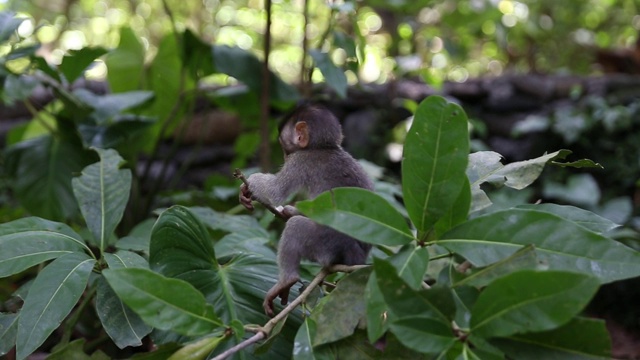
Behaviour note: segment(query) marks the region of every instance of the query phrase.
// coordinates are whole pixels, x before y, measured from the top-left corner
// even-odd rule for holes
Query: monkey
[[[359,163],[341,147],[343,136],[341,126],[337,118],[327,109],[319,105],[305,104],[298,107],[279,124],[279,141],[284,154],[284,164],[276,174],[257,173],[250,176],[245,184],[241,185],[239,199],[240,203],[249,210],[253,209],[252,200],[256,200],[264,204],[281,205],[293,194],[302,194],[312,199],[324,192],[337,187],[358,187],[373,191],[373,183]],[[299,266],[302,258],[318,263],[324,267],[336,264],[353,265],[364,264],[371,248],[370,244],[365,243],[329,227],[318,224],[308,218],[301,215],[294,206],[286,205],[283,211],[288,218],[279,242],[277,256],[279,279],[266,295],[263,304],[264,311],[271,318],[274,314],[273,301],[280,296],[282,305],[287,305],[290,288],[299,280]]]

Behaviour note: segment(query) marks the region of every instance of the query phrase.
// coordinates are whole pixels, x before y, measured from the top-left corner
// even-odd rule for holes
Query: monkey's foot
[[[273,302],[277,297],[281,297],[281,304],[287,306],[290,289],[297,281],[297,279],[292,282],[288,284],[283,284],[277,283],[267,294],[263,303],[263,307],[266,314],[270,317],[274,317],[274,309]]]

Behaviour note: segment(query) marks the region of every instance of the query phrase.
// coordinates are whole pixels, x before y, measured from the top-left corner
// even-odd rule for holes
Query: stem
[[[303,0],[303,20],[304,18],[303,27],[302,52],[301,66],[300,73],[300,85],[303,98],[307,98],[310,94],[310,78],[306,77],[307,69],[306,71],[307,63],[308,41],[307,34],[307,30],[309,19],[309,0]]]

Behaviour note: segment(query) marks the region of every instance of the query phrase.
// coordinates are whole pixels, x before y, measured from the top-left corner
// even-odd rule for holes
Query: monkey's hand
[[[240,187],[239,201],[244,207],[250,211],[254,211],[254,207],[252,203],[252,196],[253,196],[247,185],[248,184],[243,183]]]

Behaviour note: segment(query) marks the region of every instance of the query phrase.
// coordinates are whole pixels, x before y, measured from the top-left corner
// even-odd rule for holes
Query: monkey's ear
[[[309,137],[308,126],[306,122],[304,121],[300,121],[295,124],[295,138],[297,145],[301,148],[305,148],[308,146],[309,142]]]

